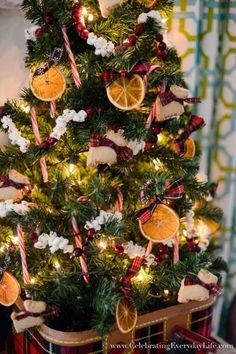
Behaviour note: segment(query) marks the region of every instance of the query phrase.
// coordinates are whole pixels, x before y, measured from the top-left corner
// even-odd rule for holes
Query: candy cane
[[[173,238],[174,247],[173,252],[173,260],[174,264],[178,263],[179,259],[179,233],[177,232],[175,236]]]
[[[159,99],[158,101],[158,95],[153,105],[150,113],[146,123],[146,127],[148,130],[151,126],[153,121],[155,120],[156,116],[157,109],[158,103]],[[167,83],[167,81],[164,81],[161,86],[160,90],[161,94],[163,92],[165,92]]]
[[[75,83],[78,88],[81,86],[81,81],[78,73],[77,66],[75,62],[74,56],[72,51],[67,33],[67,30],[65,25],[62,25],[61,29],[62,31],[64,42],[65,47],[68,54],[71,67],[72,73],[73,78]]]
[[[25,285],[29,284],[30,282],[30,280],[28,270],[26,257],[24,240],[23,236],[23,232],[20,224],[18,224],[17,227],[17,234],[19,242],[19,247],[21,259],[22,268],[23,276],[23,280]]]
[[[118,193],[117,198],[117,200],[115,206],[115,210],[121,212],[122,212],[123,208],[123,195],[121,190],[118,186],[116,189]]]
[[[74,213],[72,216],[72,225],[73,233],[75,236],[76,245],[78,248],[82,248],[82,244],[81,235],[80,237],[77,221]],[[86,262],[85,256],[83,253],[82,256],[79,257],[82,270],[83,274],[83,277],[86,283],[89,284],[90,282],[90,278],[88,274],[88,270]]]
[[[145,257],[149,256],[152,250],[154,242],[150,240],[147,247],[145,255]]]
[[[34,107],[32,107],[31,110],[31,119],[33,130],[35,137],[36,144],[39,145],[41,144],[41,140],[39,132],[37,119],[36,112]],[[40,159],[40,163],[43,179],[44,183],[47,183],[48,181],[48,175],[46,162],[44,158],[42,158]]]
[[[50,114],[51,118],[54,118],[55,117],[56,109],[56,100],[54,100],[50,102]]]

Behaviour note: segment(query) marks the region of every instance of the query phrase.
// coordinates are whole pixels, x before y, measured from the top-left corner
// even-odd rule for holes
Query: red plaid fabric
[[[13,187],[17,189],[25,189],[23,188],[27,185],[22,183],[17,183],[8,178],[9,177],[0,176],[0,182],[2,182],[2,185],[1,183],[0,188],[11,187],[9,186]]]
[[[143,208],[135,215],[138,217],[142,224],[144,224],[150,219],[154,212],[158,204],[159,204],[165,199],[178,199],[182,197],[184,192],[184,187],[182,183],[180,183],[180,178],[172,183],[168,183],[165,188],[165,190],[163,194],[154,196],[154,201],[149,204],[149,206]]]
[[[190,104],[194,104],[201,103],[201,99],[198,97],[192,97],[184,99],[176,97],[171,91],[167,92],[164,92],[159,94],[160,99],[162,106],[165,106],[169,104],[174,101],[178,102],[182,104],[185,102]]]
[[[215,295],[213,296],[219,295],[222,293],[223,289],[224,288],[215,284],[211,283],[208,284],[202,281],[198,278],[194,278],[191,276],[186,276],[184,280],[184,285],[186,286],[195,285],[199,285],[203,287],[208,290],[209,290],[210,294],[211,295]]]
[[[185,131],[181,134],[177,136],[174,140],[175,145],[177,154],[181,156],[184,155],[185,151],[185,143],[189,136],[195,131],[204,127],[205,126],[205,122],[204,119],[198,116],[194,115],[192,115],[188,124]]]
[[[90,147],[99,147],[104,146],[112,148],[117,154],[119,156],[124,160],[127,161],[131,161],[133,158],[133,152],[129,147],[123,146],[119,146],[109,139],[101,137],[102,136],[95,135],[90,141]]]
[[[31,317],[37,317],[44,316],[42,317],[54,316],[58,316],[58,308],[54,305],[50,308],[40,313],[36,313],[27,311],[24,311],[24,313],[20,314],[14,319],[19,320],[20,320],[30,316]]]
[[[104,79],[106,87],[108,87],[113,81],[119,77],[129,77],[134,74],[138,74],[142,76],[148,73],[151,67],[151,63],[147,62],[146,63],[138,64],[137,64],[129,71],[128,72],[124,71],[117,71],[113,70],[107,71],[104,72]]]
[[[128,298],[131,290],[131,281],[133,277],[137,274],[141,267],[143,261],[143,257],[141,257],[137,256],[133,261],[131,266],[129,270],[128,269],[128,273],[123,281],[121,290],[126,298]]]

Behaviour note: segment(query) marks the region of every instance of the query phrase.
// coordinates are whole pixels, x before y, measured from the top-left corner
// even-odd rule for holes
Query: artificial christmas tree
[[[166,19],[171,13],[172,1],[112,1],[111,8],[108,1],[88,0],[78,4],[68,0],[23,0],[23,7],[27,17],[35,26],[26,30],[28,51],[25,63],[30,71],[30,88],[23,91],[21,102],[7,102],[1,111],[2,128],[8,133],[11,144],[4,147],[0,154],[0,165],[2,177],[0,210],[2,269],[3,280],[6,269],[17,277],[22,289],[21,297],[33,299],[31,310],[18,299],[19,315],[14,312],[12,317],[18,331],[46,321],[38,330],[45,339],[62,346],[77,346],[77,352],[109,352],[119,339],[129,344],[137,342],[142,336],[151,344],[166,341],[170,338],[172,327],[179,322],[183,325],[209,337],[209,322],[204,322],[207,310],[211,314],[214,294],[221,292],[219,286],[220,271],[226,269],[225,263],[214,254],[215,246],[211,230],[212,222],[216,231],[223,213],[212,204],[213,183],[200,180],[199,173],[200,148],[189,135],[206,124],[202,118],[192,114],[187,104],[201,103],[198,97],[189,97],[180,67],[180,61],[175,50],[166,39]],[[182,297],[185,287],[203,289],[205,302],[190,302],[185,305],[177,305],[180,286]],[[9,199],[4,191],[10,188],[19,193],[21,198]],[[0,297],[14,286],[0,283]],[[197,276],[200,272],[214,277],[214,284]],[[22,175],[23,182],[11,178],[12,168]],[[120,335],[114,332],[106,339],[116,320]],[[40,313],[37,303],[45,305]],[[143,336],[139,332],[145,329],[149,332]],[[12,304],[12,297],[3,303]],[[190,289],[187,301],[192,300]]]

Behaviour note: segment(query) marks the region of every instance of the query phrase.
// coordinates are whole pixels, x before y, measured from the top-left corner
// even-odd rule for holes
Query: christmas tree
[[[10,143],[1,143],[0,164],[1,172],[0,205],[1,235],[0,239],[2,284],[6,287],[0,286],[0,303],[11,306],[20,292],[15,277],[23,290],[22,296],[46,303],[50,311],[57,308],[57,315],[45,319],[52,328],[67,331],[77,331],[92,328],[102,335],[110,331],[115,321],[124,334],[135,326],[137,315],[191,300],[203,300],[219,290],[220,271],[227,269],[224,261],[216,255],[217,244],[213,235],[219,227],[223,212],[212,204],[217,187],[199,174],[200,146],[189,136],[205,125],[204,119],[190,112],[193,105],[201,103],[199,97],[190,97],[180,65],[180,59],[167,36],[167,22],[172,10],[173,2],[169,0],[87,0],[77,3],[70,0],[23,0],[23,7],[27,19],[33,22],[33,27],[26,29],[27,53],[25,61],[30,73],[30,87],[23,90],[20,101],[7,101],[1,111],[2,128],[9,136]],[[197,284],[205,292],[185,295],[186,278],[190,285]],[[42,312],[47,312],[43,304]]]

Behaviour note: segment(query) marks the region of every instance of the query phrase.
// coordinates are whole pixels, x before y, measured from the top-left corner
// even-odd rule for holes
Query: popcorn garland
[[[25,40],[29,40],[36,41],[36,31],[41,27],[37,25],[36,25],[25,29],[24,32],[25,36]]]
[[[81,110],[77,113],[76,111],[67,109],[65,110],[64,110],[62,115],[57,117],[56,121],[56,125],[50,135],[50,137],[59,140],[64,133],[65,133],[67,129],[67,125],[70,121],[79,122],[84,122],[87,117],[87,115],[86,111],[82,110]]]
[[[110,41],[108,41],[104,38],[102,37],[98,37],[92,32],[88,34],[87,44],[92,45],[95,47],[95,55],[100,55],[103,57],[109,57],[115,53],[115,48],[114,44]]]
[[[91,220],[86,222],[85,227],[87,230],[93,229],[95,232],[101,230],[101,226],[105,224],[110,221],[115,221],[119,222],[122,220],[123,216],[121,212],[116,211],[115,213],[109,212],[103,211],[105,210],[100,210],[100,211],[99,215],[95,218],[91,219]]]
[[[38,238],[38,242],[34,243],[34,247],[40,249],[44,249],[48,246],[52,254],[60,250],[62,250],[64,254],[69,253],[73,253],[74,249],[74,245],[69,245],[69,240],[61,236],[58,236],[56,232],[50,231],[50,234],[42,233]]]
[[[155,260],[155,255],[151,253],[148,255],[146,255],[146,249],[143,247],[133,243],[133,241],[129,241],[129,242],[123,245],[124,249],[124,253],[126,253],[130,259],[134,259],[137,257],[139,257],[144,258],[145,262],[145,264],[149,267],[153,265],[157,265],[157,263]]]
[[[32,205],[32,203],[29,203],[25,201],[21,201],[21,203],[13,203],[13,200],[5,200],[7,201],[0,202],[0,218],[2,218],[6,217],[9,213],[13,211],[19,215],[23,215],[27,214],[30,210],[30,205]]]
[[[155,10],[152,10],[147,13],[141,13],[138,18],[137,22],[139,23],[137,24],[143,24],[147,22],[149,17],[150,18],[153,19],[156,23],[160,23],[164,31],[165,30],[167,29],[165,25],[165,23],[166,21],[162,19],[159,12]]]
[[[3,124],[3,128],[8,129],[8,133],[9,137],[10,140],[13,145],[18,145],[22,153],[26,153],[30,145],[30,141],[26,139],[21,136],[21,132],[17,129],[15,124],[12,120],[9,115],[4,115],[1,120],[1,121]]]

